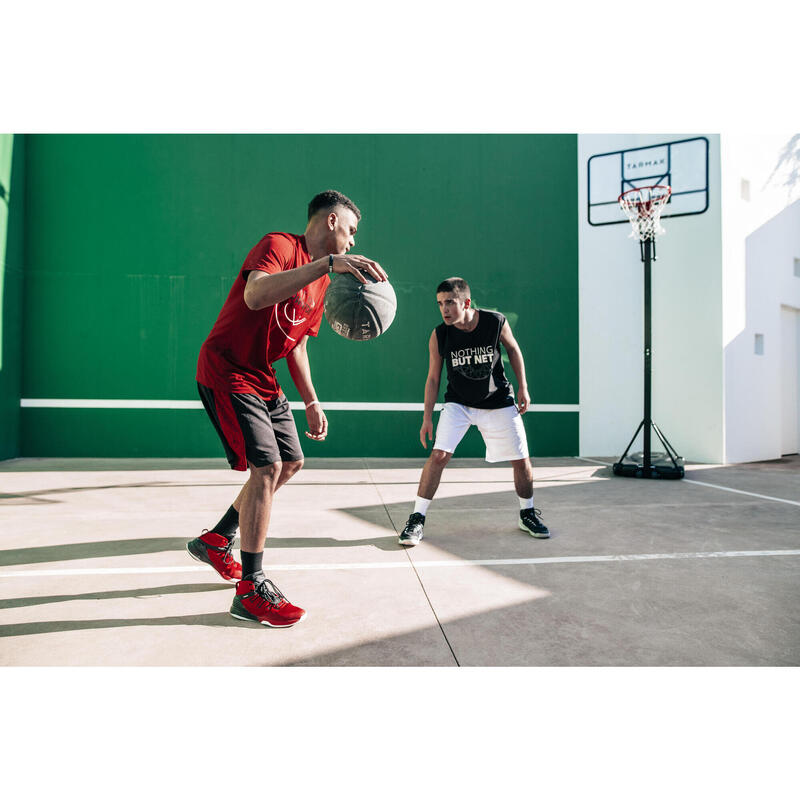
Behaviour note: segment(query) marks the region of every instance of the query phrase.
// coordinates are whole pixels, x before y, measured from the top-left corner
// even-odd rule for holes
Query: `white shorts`
[[[491,463],[528,458],[529,453],[526,436],[521,416],[515,405],[497,409],[479,409],[452,402],[445,403],[437,424],[434,448],[447,452],[453,453],[471,425],[477,426],[486,445],[486,461]]]

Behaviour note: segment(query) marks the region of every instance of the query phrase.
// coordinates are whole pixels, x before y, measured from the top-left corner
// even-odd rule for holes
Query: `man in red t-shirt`
[[[231,615],[275,627],[287,627],[301,620],[306,611],[289,603],[262,571],[262,559],[274,493],[303,466],[303,454],[289,405],[277,381],[272,363],[286,357],[290,374],[305,405],[310,439],[321,441],[327,436],[327,421],[311,381],[307,342],[309,336],[317,336],[323,315],[323,298],[330,282],[329,273],[351,273],[364,284],[362,270],[381,282],[388,277],[379,264],[361,255],[350,255],[361,214],[353,202],[340,192],[327,191],[315,196],[308,205],[308,224],[304,234],[269,233],[249,253],[231,289],[216,322],[200,351],[197,370],[198,389],[204,406],[222,442],[232,469],[251,472],[239,495],[218,524],[186,545],[191,556],[214,567],[223,578],[237,581]],[[230,554],[238,526],[241,534],[241,565]]]

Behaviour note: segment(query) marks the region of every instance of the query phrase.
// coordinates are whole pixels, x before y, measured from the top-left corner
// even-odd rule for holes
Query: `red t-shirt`
[[[267,400],[275,399],[281,391],[271,364],[287,355],[305,335],[317,336],[322,319],[324,294],[331,280],[326,275],[302,288],[293,296],[272,306],[253,311],[248,308],[244,300],[244,291],[248,273],[253,270],[275,273],[305,265],[312,260],[306,248],[305,237],[287,233],[270,233],[263,237],[248,255],[232,287],[212,330],[200,350],[196,377],[198,382],[213,389],[230,392],[256,394]]]

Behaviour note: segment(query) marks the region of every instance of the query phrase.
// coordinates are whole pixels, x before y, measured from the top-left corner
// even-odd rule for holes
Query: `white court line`
[[[684,478],[683,482],[695,485],[704,486],[730,492],[783,503],[798,506],[800,506],[800,502],[754,493],[717,485]]]
[[[455,560],[431,561],[411,561],[363,563],[303,564],[281,564],[265,566],[265,571],[299,571],[377,569],[408,569],[412,567],[448,567],[493,566],[634,561],[777,556],[800,556],[800,550],[755,550],[751,551],[732,551],[609,555],[570,556],[514,559]],[[95,575],[146,574],[201,572],[213,572],[212,568],[204,566],[170,567],[112,568],[51,570],[40,570],[13,572],[0,572],[0,578],[25,577],[50,577]]]
[[[594,459],[589,458],[585,457],[573,457],[579,460],[581,460],[605,466],[612,466],[612,464]]]
[[[19,405],[23,408],[44,408],[163,409],[195,410],[204,408],[200,400],[152,400],[74,399],[22,398]],[[405,411],[420,412],[424,410],[424,403],[380,402],[333,402],[321,402],[322,409],[332,411]],[[579,412],[579,405],[561,404],[534,404],[529,407],[530,412]],[[293,401],[289,404],[292,410],[305,410],[305,403]],[[443,404],[437,403],[433,409],[440,412]]]
[[[800,502],[741,490],[691,479],[683,478],[681,482],[689,484],[708,487],[730,492],[754,497],[797,506],[800,506]],[[577,459],[607,466],[612,466],[611,464],[597,460],[583,457],[575,457]]]

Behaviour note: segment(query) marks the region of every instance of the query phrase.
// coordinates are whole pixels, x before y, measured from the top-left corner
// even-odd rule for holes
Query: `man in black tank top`
[[[414,510],[399,538],[399,545],[414,546],[423,538],[423,528],[428,507],[437,489],[444,469],[462,438],[473,423],[479,428],[487,447],[486,458],[488,462],[511,461],[515,487],[520,503],[519,528],[538,538],[549,538],[549,531],[539,517],[541,513],[533,504],[533,475],[521,416],[530,405],[522,354],[505,317],[500,313],[472,308],[469,285],[461,277],[444,280],[437,288],[437,302],[444,322],[432,332],[429,342],[429,369],[425,389],[424,412],[420,435],[421,444],[427,448],[427,439],[433,440],[433,411],[439,390],[442,366],[446,362],[448,379],[444,406],[437,425],[434,446],[421,475]],[[501,346],[505,348],[519,385],[515,403],[512,387],[504,373]]]

